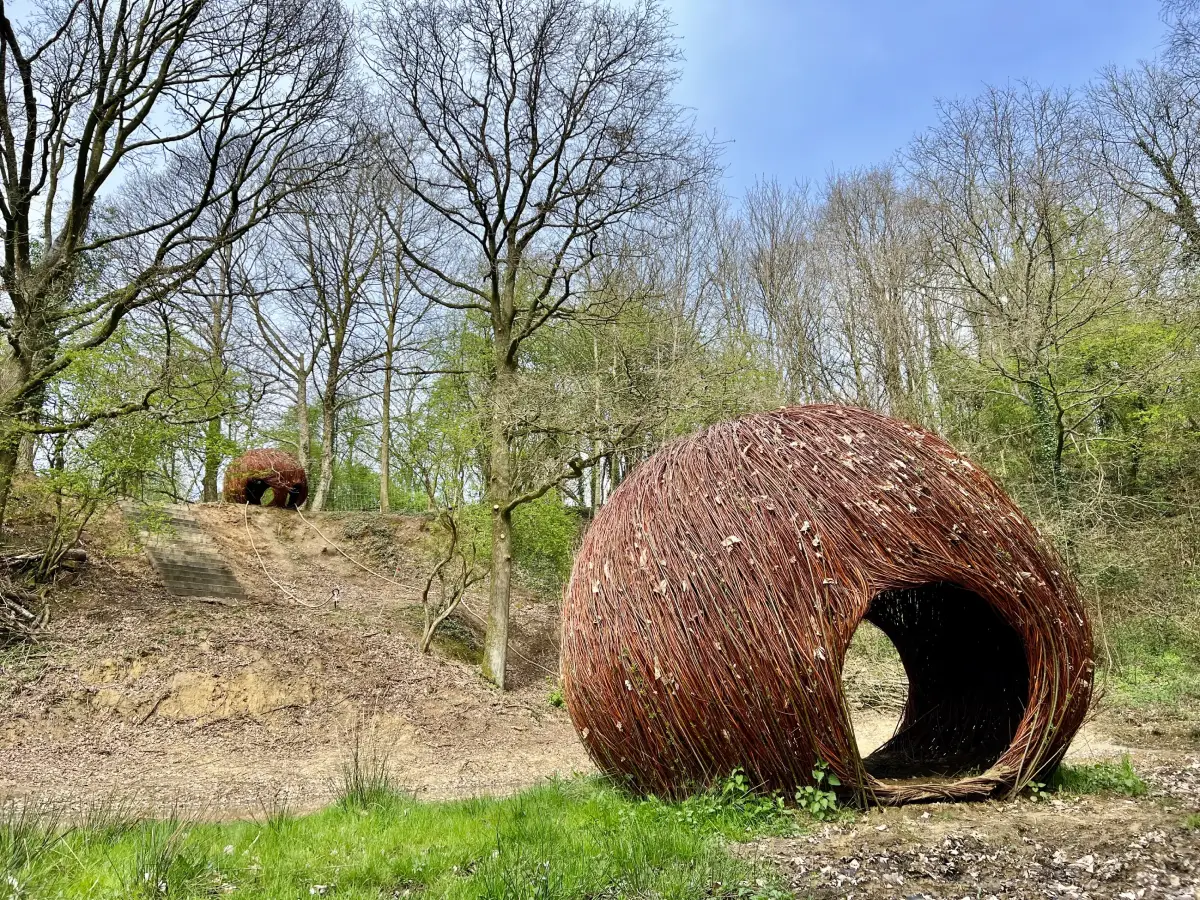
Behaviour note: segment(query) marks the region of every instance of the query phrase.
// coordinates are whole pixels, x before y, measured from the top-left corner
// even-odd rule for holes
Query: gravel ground
[[[951,806],[939,804],[895,810],[876,810],[802,838],[769,840],[746,845],[743,852],[781,866],[797,896],[817,898],[872,898],[1006,900],[1021,898],[1094,898],[1196,900],[1200,897],[1200,831],[1185,826],[1186,817],[1200,809],[1200,761],[1185,757],[1144,771],[1151,791],[1140,799],[1093,797]]]

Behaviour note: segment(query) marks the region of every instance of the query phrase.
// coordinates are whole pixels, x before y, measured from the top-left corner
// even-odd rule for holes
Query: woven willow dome
[[[596,764],[644,791],[676,796],[742,768],[754,782],[787,792],[809,781],[813,765],[822,760],[862,802],[892,803],[1004,796],[1047,774],[1059,762],[1088,709],[1093,671],[1090,629],[1072,579],[1023,514],[986,474],[941,439],[906,423],[848,406],[791,407],[722,424],[665,447],[630,476],[601,509],[583,541],[564,600],[562,666],[564,694],[573,721]],[[841,669],[852,635],[864,619],[881,627],[896,647],[909,679],[909,695],[894,737],[865,760],[858,751],[842,687]]]
[[[283,451],[268,448],[248,451],[231,462],[226,470],[223,487],[224,498],[229,503],[295,508],[302,506],[307,499],[308,487],[306,471],[294,457]]]

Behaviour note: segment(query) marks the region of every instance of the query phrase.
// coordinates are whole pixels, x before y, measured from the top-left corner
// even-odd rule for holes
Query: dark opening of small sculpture
[[[305,471],[295,458],[283,451],[272,449],[258,449],[249,451],[231,462],[226,471],[223,491],[226,502],[287,508],[299,508],[307,500],[308,486]]]
[[[793,407],[722,424],[665,447],[630,476],[602,508],[584,539],[563,603],[563,691],[574,723],[597,765],[644,791],[677,796],[743,768],[752,782],[787,792],[810,781],[813,765],[823,761],[862,802],[886,804],[1005,796],[1044,776],[1060,761],[1089,706],[1093,668],[1091,634],[1073,579],[1022,513],[982,470],[937,437],[906,423],[848,406]],[[865,620],[879,626],[897,649],[910,685],[896,735],[864,760],[858,753],[840,675],[853,632]]]

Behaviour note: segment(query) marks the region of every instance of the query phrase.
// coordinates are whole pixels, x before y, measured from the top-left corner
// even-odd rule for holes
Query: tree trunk
[[[202,502],[209,503],[215,502],[219,499],[218,492],[218,482],[219,472],[222,456],[220,445],[221,439],[221,420],[218,416],[207,422],[205,437],[205,447],[204,470],[202,482]]]
[[[511,529],[512,514],[501,505],[498,510],[493,503],[492,526],[492,553],[488,619],[482,665],[483,676],[503,690],[506,686],[506,669],[511,583],[512,578]]]
[[[38,442],[37,437],[32,434],[26,434],[21,437],[16,471],[17,474],[29,474],[34,472],[35,464],[35,458]]]
[[[3,529],[13,478],[17,467],[19,452],[19,437],[5,435],[0,437],[0,529]]]
[[[393,354],[390,334],[389,343],[384,362],[384,374],[381,417],[381,433],[379,459],[379,476],[380,480],[379,495],[380,511],[386,513],[390,511],[390,424]]]
[[[498,349],[489,437],[490,443],[487,500],[491,508],[492,531],[489,606],[482,667],[483,676],[501,688],[505,688],[512,567],[512,540],[511,531],[512,513],[508,506],[513,498],[513,477],[512,454],[506,430],[507,411],[515,367],[506,357],[507,335],[497,337]]]
[[[335,400],[328,387],[322,400],[322,424],[320,474],[317,490],[310,506],[312,510],[318,512],[323,510],[331,492],[333,478],[334,456],[335,422],[336,418]]]
[[[29,394],[21,389],[27,384],[32,367],[32,359],[28,354],[29,346],[33,341],[30,334],[25,330],[13,328],[13,332],[22,340],[22,355],[0,355],[0,392],[5,395],[6,401],[0,411],[0,530],[4,523],[13,480],[18,471],[22,439],[26,436],[20,427],[21,423],[29,421]]]
[[[297,439],[297,459],[306,474],[311,475],[311,433],[308,413],[307,390],[307,372],[297,376],[296,389],[296,410],[298,434]]]

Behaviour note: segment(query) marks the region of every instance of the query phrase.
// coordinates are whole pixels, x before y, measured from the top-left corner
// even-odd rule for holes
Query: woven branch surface
[[[308,486],[305,470],[294,457],[283,451],[275,449],[256,449],[249,451],[232,461],[226,470],[223,487],[223,494],[226,502],[293,508],[301,507],[307,498]]]
[[[1025,516],[987,474],[938,437],[909,424],[849,406],[792,407],[724,423],[665,447],[633,473],[611,496],[585,535],[564,599],[562,658],[563,691],[574,724],[597,765],[645,792],[677,796],[743,768],[756,784],[788,792],[811,781],[812,766],[824,761],[862,802],[883,804],[1005,796],[1046,774],[1061,758],[1088,710],[1093,672],[1091,632],[1074,581]],[[842,663],[854,631],[865,618],[882,627],[897,648],[910,684],[896,736],[865,761],[859,756],[842,687]]]

